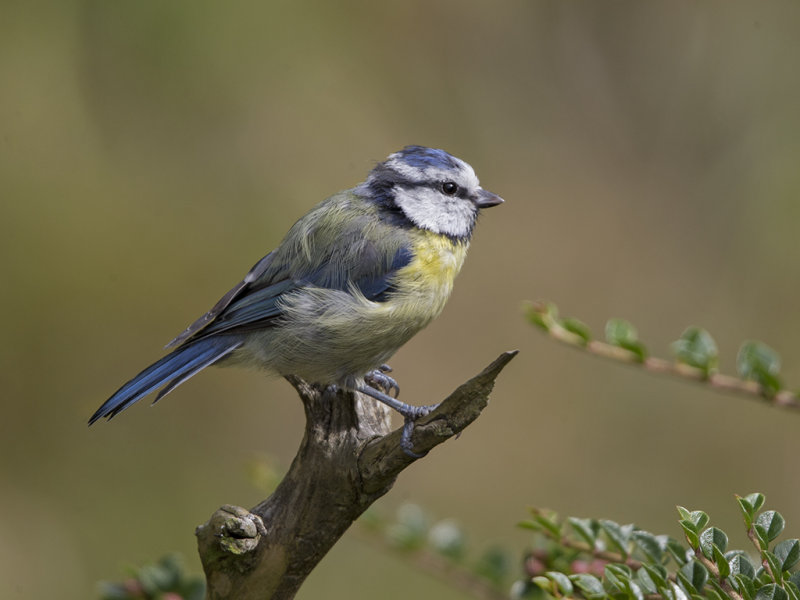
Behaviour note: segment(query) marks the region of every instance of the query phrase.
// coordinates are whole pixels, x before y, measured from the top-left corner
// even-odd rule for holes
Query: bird
[[[299,377],[310,383],[364,393],[398,411],[405,419],[401,443],[404,452],[415,457],[410,439],[415,421],[436,407],[410,405],[398,400],[399,387],[386,363],[397,350],[441,313],[464,261],[480,210],[504,203],[500,196],[482,188],[470,164],[440,149],[410,144],[374,166],[362,183],[327,198],[298,220],[275,249],[256,263],[249,272],[208,311],[166,345],[171,352],[133,377],[108,398],[89,419],[89,426],[102,418],[110,419],[159,388],[154,403],[210,365],[256,367],[278,375]]]

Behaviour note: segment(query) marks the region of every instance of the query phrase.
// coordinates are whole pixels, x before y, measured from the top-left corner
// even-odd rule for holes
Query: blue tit
[[[293,375],[315,384],[332,385],[366,394],[396,409],[407,419],[402,446],[410,453],[409,434],[414,420],[433,408],[407,405],[376,388],[400,392],[384,363],[406,342],[439,315],[452,291],[454,280],[462,266],[480,209],[502,204],[502,198],[483,189],[470,165],[442,150],[410,145],[375,166],[362,184],[324,200],[294,224],[278,247],[255,264],[248,274],[208,311],[166,346],[174,350],[123,385],[90,418],[89,425],[105,416],[109,419],[160,387],[155,402],[203,369],[214,364],[258,367],[283,376]]]

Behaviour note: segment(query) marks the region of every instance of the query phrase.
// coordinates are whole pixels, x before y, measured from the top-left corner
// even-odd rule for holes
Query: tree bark
[[[400,430],[391,432],[389,409],[365,395],[311,385],[296,377],[288,377],[304,404],[306,416],[305,436],[288,473],[271,496],[249,511],[228,504],[215,512],[208,522],[197,528],[198,548],[207,579],[207,600],[256,600],[293,598],[306,577],[358,516],[391,488],[398,474],[416,460],[400,448]],[[505,352],[479,374],[458,388],[434,411],[417,421],[411,438],[414,452],[423,455],[437,445],[458,434],[477,418],[486,405],[496,377],[517,352]]]

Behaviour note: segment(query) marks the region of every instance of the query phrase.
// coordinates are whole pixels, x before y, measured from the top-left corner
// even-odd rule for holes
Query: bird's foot
[[[388,364],[383,364],[378,368],[366,374],[365,380],[368,385],[372,387],[377,387],[383,389],[387,394],[391,395],[395,398],[399,397],[400,389],[396,380],[386,374],[392,372],[392,368]]]
[[[425,416],[437,408],[439,404],[434,405],[418,406],[405,405],[412,409],[412,414],[404,415],[404,424],[401,436],[401,447],[405,453],[413,458],[421,458],[425,456],[427,452],[421,454],[414,452],[411,440],[411,436],[415,426],[416,420]]]
[[[401,448],[407,455],[413,458],[422,458],[425,454],[420,454],[413,451],[411,439],[415,424],[418,419],[427,415],[440,405],[415,406],[404,403],[368,385],[364,385],[357,390],[377,400],[393,409],[399,413],[404,417],[404,424],[401,437]],[[370,375],[375,374],[374,370]],[[384,376],[384,372],[379,372]]]

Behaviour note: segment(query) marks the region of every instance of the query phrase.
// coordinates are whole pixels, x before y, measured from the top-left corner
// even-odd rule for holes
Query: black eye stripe
[[[394,186],[410,190],[421,188],[428,188],[453,198],[457,197],[466,200],[469,196],[469,192],[468,188],[455,183],[453,180],[440,180],[442,179],[416,181],[403,178],[398,175],[395,179],[384,178],[383,182],[389,190]],[[457,188],[456,193],[448,194],[442,190],[443,185],[449,182],[455,184]],[[372,186],[377,186],[379,182],[374,182]]]

